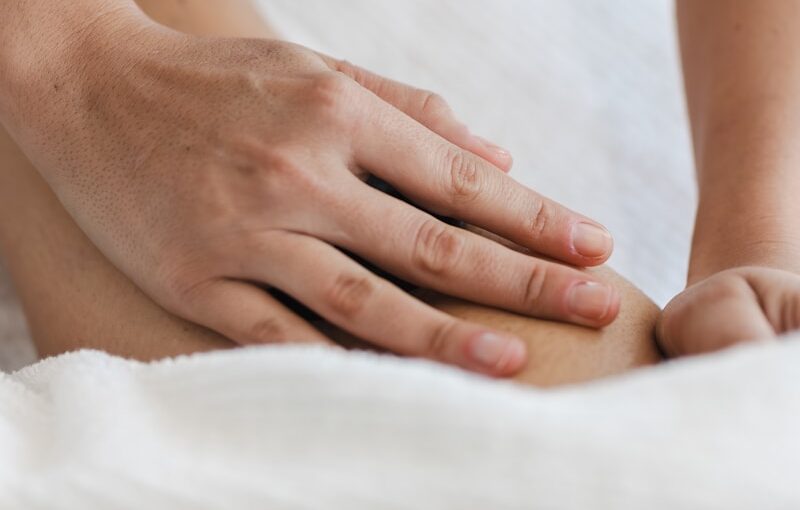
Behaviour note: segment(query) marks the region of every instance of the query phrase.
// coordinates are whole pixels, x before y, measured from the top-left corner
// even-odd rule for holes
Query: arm
[[[124,17],[135,17],[137,13],[133,0],[77,0],[69,2],[52,2],[45,0],[0,0],[0,121],[17,134],[24,128],[23,121],[37,128],[37,124],[49,121],[49,111],[54,104],[65,78],[80,71],[79,67],[86,62],[75,61],[75,56],[90,40],[96,28],[104,27]]]
[[[677,9],[686,89],[694,141],[699,191],[699,202],[691,258],[689,282],[693,283],[724,269],[752,265],[766,266],[800,273],[800,92],[800,3],[781,0],[679,0]]]
[[[677,9],[686,90],[695,150],[699,198],[687,289],[666,306],[658,333],[665,350],[673,355],[711,351],[745,341],[769,339],[800,326],[800,132],[800,3],[780,0],[678,0]]]

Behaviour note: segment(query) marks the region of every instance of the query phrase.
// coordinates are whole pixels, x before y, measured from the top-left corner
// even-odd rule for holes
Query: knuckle
[[[531,202],[531,207],[530,224],[529,229],[532,234],[534,239],[542,236],[546,233],[552,213],[552,207],[545,199],[539,198],[534,198]]]
[[[163,279],[167,284],[170,295],[179,300],[187,300],[197,294],[198,284],[191,278],[183,272],[174,272],[167,270],[162,270],[161,273],[173,273]]]
[[[264,151],[257,166],[259,169],[263,169],[263,172],[286,177],[295,177],[301,174],[303,170],[302,166],[297,161],[295,157],[291,155],[288,151],[273,149],[274,150]]]
[[[346,60],[340,60],[336,62],[335,69],[346,76],[349,77],[359,83],[363,83],[366,79],[368,75],[366,71],[362,68]]]
[[[173,305],[185,304],[179,308],[185,308],[191,304],[195,299],[199,292],[200,285],[195,281],[183,273],[173,273],[173,274],[161,280],[166,282],[168,299]]]
[[[446,100],[441,96],[433,92],[425,90],[419,90],[420,102],[420,111],[423,118],[432,119],[438,118],[451,110]]]
[[[288,143],[266,144],[255,136],[250,134],[244,135],[240,134],[226,142],[226,146],[223,150],[225,154],[225,161],[231,170],[248,182],[258,185],[257,183],[270,183],[276,180],[281,181],[291,180],[302,174],[304,168],[298,155],[299,152],[296,147]],[[228,189],[220,185],[218,180],[207,186],[213,189]]]
[[[159,259],[153,269],[156,282],[163,282],[167,294],[171,299],[185,302],[196,298],[203,288],[204,279],[196,277],[197,269],[186,261],[192,258],[183,254],[178,255],[177,249],[172,248],[172,253],[167,252],[167,254]]]
[[[746,279],[738,276],[729,277],[723,273],[719,273],[706,281],[704,285],[698,287],[697,290],[700,297],[704,298],[710,302],[717,302],[729,300],[735,300],[748,299],[754,295],[754,290]]]
[[[338,71],[324,72],[314,78],[314,87],[315,97],[323,101],[337,102],[349,92],[352,81],[345,73]]]
[[[413,249],[413,264],[429,273],[440,274],[456,264],[464,248],[464,238],[458,232],[435,219],[431,218],[424,221],[418,230]]]
[[[370,298],[375,291],[375,286],[368,276],[358,276],[347,274],[343,274],[338,276],[328,290],[326,296],[326,301],[334,312],[344,317],[351,318],[355,316],[365,308]]]
[[[547,266],[544,264],[534,264],[530,270],[525,280],[525,285],[522,292],[522,306],[524,310],[533,310],[540,308],[545,284],[547,277]]]
[[[456,147],[448,146],[443,156],[444,166],[446,170],[446,174],[449,178],[447,185],[448,188],[447,193],[455,204],[473,201],[478,196],[482,189],[483,185],[480,171],[476,160],[465,153]]]
[[[195,306],[202,300],[204,294],[211,284],[211,280],[196,278],[191,271],[176,271],[168,269],[158,273],[158,281],[162,281],[166,287],[164,297],[159,303],[171,312],[184,317],[195,316]]]
[[[245,341],[252,343],[274,343],[285,340],[286,328],[282,321],[274,317],[266,317],[251,325],[247,330],[245,334]]]
[[[321,114],[330,120],[340,121],[347,118],[350,102],[349,100],[355,88],[355,82],[343,72],[335,71],[324,73],[313,79],[311,94],[311,104],[317,111],[317,115]]]
[[[448,351],[449,341],[457,325],[457,321],[452,319],[443,321],[434,327],[427,341],[424,349],[425,351],[424,355],[433,359],[446,359]]]
[[[308,164],[304,164],[301,156],[297,156],[295,151],[288,148],[267,150],[258,164],[265,181],[267,189],[271,191],[270,197],[285,197],[287,193],[299,193],[306,197],[310,196],[316,200],[320,200],[327,195],[326,191],[331,181],[321,178],[319,169],[312,169]]]

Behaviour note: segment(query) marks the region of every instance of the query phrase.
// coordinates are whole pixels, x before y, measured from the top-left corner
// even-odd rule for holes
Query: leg
[[[0,133],[0,251],[19,290],[34,337],[41,354],[48,355],[84,347],[98,348],[117,354],[145,360],[231,346],[230,341],[169,315],[146,297],[102,256],[72,221],[34,169],[4,133]],[[658,309],[629,284],[624,284],[625,292],[623,309],[618,320],[603,332],[522,317],[432,295],[426,298],[448,312],[479,322],[512,330],[529,341],[531,364],[519,378],[526,382],[540,384],[571,382],[602,376],[656,361],[659,357],[651,334]],[[144,8],[153,14],[156,8],[174,13],[194,5],[206,7],[183,19],[214,19],[218,9],[209,9],[207,2],[196,1],[184,4],[176,1],[142,2]],[[182,28],[189,31],[234,34],[253,30],[252,24],[242,28],[215,25],[214,29],[202,26]],[[222,18],[228,24],[234,16]]]
[[[437,295],[429,295],[428,301],[437,307],[462,318],[514,333],[527,340],[529,353],[528,366],[517,376],[517,380],[536,385],[547,385],[579,382],[617,373],[635,367],[653,364],[661,359],[655,336],[655,325],[660,313],[660,309],[640,291],[607,267],[588,269],[620,290],[622,297],[622,306],[615,322],[599,331],[576,326],[534,319],[496,310],[486,308]],[[510,247],[525,252],[523,248],[479,229],[474,230]]]
[[[14,282],[23,305],[33,337],[40,355],[45,356],[84,347],[103,349],[117,354],[145,359],[228,346],[229,342],[207,331],[190,325],[170,316],[147,298],[106,260],[71,219],[40,176],[6,134],[0,129],[0,253]],[[132,339],[148,339],[145,344]]]
[[[494,328],[511,332],[526,340],[528,345],[529,359],[528,365],[514,378],[518,381],[539,386],[546,386],[581,382],[619,373],[635,368],[656,363],[662,358],[655,341],[655,325],[660,312],[659,308],[640,291],[613,271],[604,268],[594,270],[602,279],[615,285],[622,293],[622,306],[618,317],[612,324],[601,330],[595,330],[567,324],[535,319],[477,305],[438,295],[429,295],[427,300],[435,306],[456,316]]]

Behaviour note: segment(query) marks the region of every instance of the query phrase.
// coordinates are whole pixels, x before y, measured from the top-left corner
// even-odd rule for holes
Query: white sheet
[[[497,383],[426,363],[305,348],[265,348],[209,354],[148,365],[127,362],[94,352],[73,354],[36,364],[0,382],[0,509],[251,509],[548,509],[553,510],[800,509],[797,477],[800,470],[800,392],[796,386],[800,347],[797,341],[664,366],[593,386],[546,392]]]

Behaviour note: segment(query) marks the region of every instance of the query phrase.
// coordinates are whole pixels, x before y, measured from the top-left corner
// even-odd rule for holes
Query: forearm
[[[733,0],[678,0],[678,16],[687,96],[694,140],[699,190],[699,203],[690,268],[690,283],[726,268],[757,264],[800,272],[800,161],[800,62],[796,59],[800,46],[800,3],[780,0],[741,1]]]

